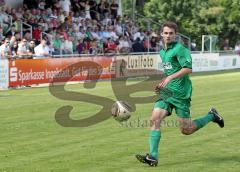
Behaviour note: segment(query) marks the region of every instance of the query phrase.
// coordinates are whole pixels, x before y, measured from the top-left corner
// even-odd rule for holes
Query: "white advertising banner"
[[[159,55],[157,54],[150,54],[148,55],[135,55],[117,56],[116,59],[116,76],[119,77],[140,76],[153,75],[159,73],[157,69],[157,59]]]
[[[240,68],[240,56],[236,55],[220,55],[219,58],[220,63],[221,67],[221,69],[231,69]]]
[[[3,89],[8,89],[9,79],[9,66],[8,59],[0,59],[0,90]]]
[[[198,54],[192,54],[192,64],[193,72],[204,71],[209,71],[220,70],[220,66],[219,55],[218,53],[202,53]]]

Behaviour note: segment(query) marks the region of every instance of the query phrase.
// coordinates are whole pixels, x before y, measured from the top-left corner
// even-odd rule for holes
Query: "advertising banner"
[[[219,59],[221,65],[221,69],[231,69],[240,68],[240,57],[237,55],[221,55],[220,54]]]
[[[153,75],[159,73],[159,72],[157,69],[157,57],[160,55],[156,54],[149,54],[147,55],[135,55],[117,56],[116,59],[116,77],[125,77],[138,76],[142,76]]]
[[[9,86],[16,86],[38,84],[56,82],[81,81],[88,80],[104,79],[108,78],[115,77],[115,67],[113,66],[114,58],[112,57],[104,57],[92,57],[70,58],[64,58],[42,59],[21,59],[9,62]]]
[[[8,89],[8,85],[9,81],[8,78],[9,80],[8,76],[9,72],[8,67],[8,59],[0,59],[0,90],[3,89]]]
[[[199,54],[192,54],[192,64],[193,72],[206,71],[210,71],[219,70],[220,66],[219,59],[219,54],[217,53],[201,53]]]

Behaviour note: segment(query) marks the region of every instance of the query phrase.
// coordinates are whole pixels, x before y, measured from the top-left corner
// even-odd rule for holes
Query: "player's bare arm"
[[[156,88],[156,91],[160,91],[158,90],[166,86],[172,79],[181,78],[184,76],[189,74],[192,73],[192,69],[190,68],[183,68],[177,72],[173,74],[168,76],[160,82]]]

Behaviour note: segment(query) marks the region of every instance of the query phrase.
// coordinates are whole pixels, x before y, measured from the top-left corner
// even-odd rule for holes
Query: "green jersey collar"
[[[165,51],[169,49],[172,49],[175,45],[177,42],[178,41],[175,41],[173,42],[167,45],[169,46],[165,47],[164,48]]]

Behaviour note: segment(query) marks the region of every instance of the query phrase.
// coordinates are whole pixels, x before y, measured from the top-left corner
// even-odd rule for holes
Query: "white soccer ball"
[[[129,103],[125,101],[116,101],[112,106],[111,113],[112,111],[112,117],[113,115],[114,119],[120,122],[121,122],[128,120],[131,116],[132,111],[133,113],[133,109]]]

